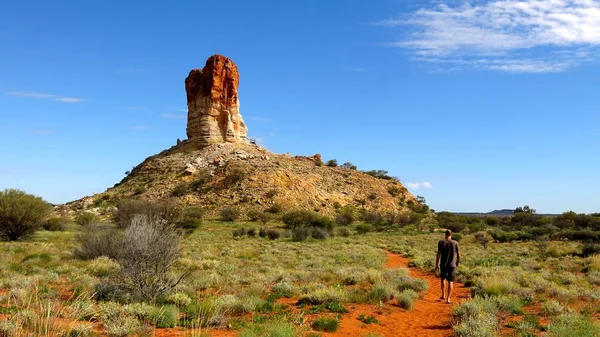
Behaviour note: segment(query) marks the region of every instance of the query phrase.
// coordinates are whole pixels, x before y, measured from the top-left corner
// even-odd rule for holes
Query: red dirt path
[[[373,332],[386,337],[448,337],[453,336],[450,319],[452,308],[469,297],[470,290],[462,284],[455,283],[454,291],[452,296],[453,304],[449,305],[438,300],[441,294],[439,279],[431,274],[423,272],[417,269],[411,268],[409,272],[411,276],[426,280],[429,287],[422,295],[422,297],[414,302],[414,309],[409,311],[389,303],[383,305],[357,304],[346,307],[350,312],[342,317],[338,331],[334,333],[323,333],[323,336],[332,337],[340,337],[344,336],[361,337],[369,332]],[[408,268],[408,259],[396,254],[388,252],[385,269]],[[191,336],[191,330],[165,329],[156,329],[150,336],[164,337]],[[237,335],[238,331],[218,330],[203,330],[209,333],[211,337],[232,337]],[[357,319],[362,314],[369,316],[374,316],[380,324],[365,324]]]
[[[441,294],[439,279],[431,274],[425,273],[417,269],[409,269],[410,275],[427,281],[429,288],[422,294],[422,298],[415,301],[413,310],[408,311],[388,303],[383,306],[359,304],[349,308],[351,312],[343,317],[337,332],[333,333],[324,333],[324,336],[333,337],[343,336],[362,337],[368,332],[374,332],[387,337],[421,337],[425,336],[440,337],[453,336],[450,320],[451,316],[451,309],[456,305],[469,297],[470,290],[462,284],[455,283],[452,299],[454,303],[450,305],[438,300]],[[402,268],[408,268],[409,260],[397,254],[389,253],[385,267],[389,269]],[[360,314],[367,316],[374,315],[380,323],[366,325],[357,319]]]

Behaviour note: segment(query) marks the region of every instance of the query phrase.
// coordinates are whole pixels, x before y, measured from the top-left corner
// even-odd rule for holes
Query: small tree
[[[474,235],[476,241],[485,249],[487,249],[488,244],[492,241],[492,237],[486,232],[479,232]]]
[[[166,226],[158,219],[143,215],[137,215],[124,232],[124,239],[121,251],[117,260],[121,266],[121,280],[132,293],[136,299],[153,303],[159,296],[169,293],[188,273],[175,277],[171,272],[180,254],[179,244],[180,238],[178,232],[174,226]]]
[[[343,164],[340,166],[343,168],[354,170],[357,170],[357,166],[351,163],[352,162],[347,162]]]
[[[332,167],[337,167],[338,165],[338,163],[336,159],[332,159],[326,162],[326,164],[327,166]]]
[[[121,228],[125,228],[129,226],[135,217],[142,215],[152,218],[161,219],[162,223],[166,226],[173,224],[179,217],[180,213],[179,207],[171,200],[156,202],[144,200],[124,200],[119,203],[116,211],[113,214],[113,220],[116,225]]]
[[[220,213],[221,219],[223,221],[233,222],[240,217],[240,211],[235,208],[223,208]]]
[[[0,192],[0,235],[5,239],[13,241],[29,236],[42,227],[44,220],[49,216],[52,211],[52,206],[41,198],[16,189],[6,189]]]

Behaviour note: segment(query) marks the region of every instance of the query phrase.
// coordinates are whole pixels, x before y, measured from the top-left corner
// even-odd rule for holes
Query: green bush
[[[292,240],[295,242],[299,242],[304,241],[308,238],[309,234],[310,233],[308,228],[296,228],[292,229]]]
[[[399,195],[400,194],[402,190],[396,186],[390,186],[388,189],[388,193],[393,196],[395,197]]]
[[[202,223],[202,219],[204,215],[205,211],[202,207],[198,206],[191,206],[186,208],[182,211],[180,216],[175,223],[179,229],[180,228],[192,231],[200,227]]]
[[[220,214],[222,222],[223,221],[233,222],[240,217],[240,211],[235,208],[228,207],[221,210]]]
[[[160,328],[172,328],[176,326],[178,322],[179,318],[179,311],[177,307],[173,305],[168,305],[156,309],[151,313],[150,318],[154,322],[155,327]]]
[[[335,222],[339,225],[345,226],[350,225],[355,222],[355,218],[351,211],[342,211],[340,214],[336,215]]]
[[[74,221],[77,224],[82,226],[86,226],[92,223],[96,220],[96,215],[90,212],[86,211],[81,211],[76,214]]]
[[[372,225],[368,224],[360,224],[356,226],[356,230],[358,234],[365,234],[373,231],[373,229]]]
[[[337,331],[339,324],[339,320],[335,318],[322,317],[317,319],[311,324],[312,328],[317,331],[328,332],[333,332]]]
[[[347,228],[339,228],[337,234],[342,237],[349,237],[351,233],[350,232]]]
[[[291,211],[284,214],[282,218],[282,222],[287,225],[288,228],[294,228],[301,227],[310,226],[312,222],[317,218],[317,214],[313,212],[305,210],[297,210],[295,211]]]
[[[338,165],[338,163],[336,159],[331,159],[326,162],[326,166],[333,167],[337,167]]]
[[[330,235],[326,230],[316,227],[318,228],[313,228],[311,231],[311,236],[316,239],[319,240],[323,240],[327,239]]]
[[[159,220],[166,227],[170,226],[176,222],[180,215],[180,210],[176,203],[172,200],[155,201],[141,200],[122,200],[118,205],[116,210],[112,215],[113,222],[120,228],[127,228],[137,216],[144,216],[154,220]]]
[[[282,212],[283,210],[283,206],[277,203],[275,203],[265,210],[265,211],[272,214],[278,214]]]
[[[266,232],[266,236],[271,240],[275,240],[279,238],[280,238],[281,234],[278,230],[270,229],[269,228]]]
[[[0,192],[0,236],[4,239],[14,241],[29,236],[42,227],[44,220],[49,216],[52,211],[52,206],[43,200],[43,199],[16,189],[6,189]]]
[[[590,317],[578,314],[570,313],[568,314],[563,314],[551,322],[548,326],[548,337],[568,337],[572,336],[583,337],[595,337],[600,336],[600,325]]]
[[[252,209],[247,212],[246,215],[248,219],[249,220],[253,222],[260,220],[261,214],[264,212],[257,211],[259,210]]]
[[[412,310],[414,306],[414,300],[419,297],[418,293],[412,290],[408,289],[403,291],[398,295],[397,302],[399,306],[403,308],[408,310]]]
[[[61,217],[53,217],[49,219],[43,224],[43,228],[48,231],[64,231],[66,228],[67,221],[65,218]]]
[[[91,224],[83,228],[82,232],[78,233],[75,237],[75,242],[78,244],[73,253],[74,257],[81,259],[89,260],[104,256],[114,259],[118,258],[122,242],[122,234],[114,226],[108,225]]]

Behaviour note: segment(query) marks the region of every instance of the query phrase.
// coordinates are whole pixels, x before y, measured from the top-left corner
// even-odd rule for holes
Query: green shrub
[[[350,225],[355,222],[355,218],[351,211],[342,211],[340,214],[336,215],[335,222],[339,225],[345,226]]]
[[[266,232],[266,236],[271,240],[275,240],[279,238],[280,238],[281,234],[278,230],[272,229],[268,229]]]
[[[257,211],[259,210],[252,209],[247,212],[246,215],[248,219],[249,220],[253,222],[258,221],[262,215],[260,214],[264,212]]]
[[[245,228],[240,228],[232,231],[232,234],[234,238],[236,238],[244,236],[248,233],[247,232]]]
[[[179,318],[179,311],[177,307],[172,305],[168,305],[156,309],[152,312],[150,318],[151,320],[157,328],[172,328],[176,326],[178,322]]]
[[[388,286],[384,284],[378,284],[374,286],[367,292],[366,297],[367,302],[372,303],[384,303],[392,299],[395,293],[393,289]]]
[[[567,314],[563,314],[548,324],[548,337],[568,337],[572,336],[583,337],[595,337],[600,336],[600,326],[592,318],[578,314],[571,313]]]
[[[342,237],[349,237],[351,233],[350,232],[347,228],[339,228],[337,234]]]
[[[113,222],[120,228],[127,228],[136,217],[143,216],[153,220],[151,221],[160,221],[164,227],[172,226],[180,216],[180,210],[176,203],[172,200],[155,201],[141,200],[122,200],[118,205],[117,209],[112,216]]]
[[[360,314],[357,318],[357,319],[365,324],[379,324],[379,322],[376,317],[375,317],[371,315],[367,316],[364,314]]]
[[[555,316],[561,314],[564,310],[561,304],[558,302],[554,300],[550,300],[543,302],[541,305],[541,312],[546,316]]]
[[[317,218],[317,214],[313,212],[305,210],[297,210],[295,211],[291,211],[284,214],[282,218],[282,222],[287,225],[288,228],[294,228],[301,227],[310,226],[312,222]]]
[[[66,228],[67,223],[67,219],[66,219],[62,217],[51,217],[43,224],[43,228],[48,231],[64,231]]]
[[[185,195],[188,192],[189,188],[189,184],[185,182],[183,182],[176,185],[171,192],[171,195],[176,197]]]
[[[308,228],[293,228],[292,231],[292,239],[294,242],[298,242],[305,241],[308,237],[310,232]]]
[[[223,208],[220,212],[221,220],[224,221],[233,222],[240,217],[240,213],[238,209],[234,208],[227,207],[229,208]]]
[[[311,231],[311,236],[316,239],[319,240],[326,240],[329,236],[330,235],[326,230],[316,227],[318,228],[313,228]]]
[[[595,255],[600,254],[600,244],[598,243],[585,243],[582,247],[582,255],[583,257],[587,257]]]
[[[135,335],[139,333],[143,330],[143,326],[141,322],[137,319],[132,317],[119,315],[113,318],[108,319],[103,322],[105,333],[110,337],[123,337]]]
[[[332,219],[326,216],[321,215],[317,215],[310,224],[311,226],[316,227],[330,231],[334,228],[334,223]]]
[[[121,246],[123,241],[122,237],[122,233],[117,230],[114,226],[102,224],[91,224],[83,228],[82,232],[78,233],[75,237],[76,247],[73,254],[77,259],[89,260],[104,256],[114,259],[119,258]]]
[[[264,324],[253,324],[248,327],[238,334],[238,337],[299,337],[300,335],[295,326],[289,323],[274,321],[272,322],[268,322]]]
[[[278,214],[282,212],[283,211],[283,207],[281,204],[275,203],[265,210],[265,211],[272,214]]]
[[[398,305],[403,308],[408,310],[412,310],[414,305],[414,300],[418,298],[419,297],[418,293],[412,290],[408,289],[403,291],[398,295],[397,300]]]
[[[4,239],[12,241],[21,239],[30,235],[42,227],[44,220],[49,216],[52,211],[52,206],[43,200],[43,199],[16,189],[6,189],[0,192],[0,236]]]
[[[186,208],[182,211],[180,216],[175,223],[178,228],[180,228],[192,231],[200,227],[202,223],[202,219],[204,215],[205,211],[202,207],[198,206],[191,206]]]
[[[373,226],[369,224],[360,224],[356,226],[356,230],[358,234],[365,234],[373,231]]]
[[[462,240],[463,236],[459,233],[453,233],[452,238],[454,240],[458,242],[460,242]]]
[[[337,167],[338,165],[338,163],[336,159],[331,159],[326,162],[326,166],[333,167]]]
[[[350,162],[345,162],[345,163],[341,165],[341,167],[352,170],[357,170],[357,166],[353,164]]]
[[[249,228],[246,233],[248,237],[255,237],[257,234],[256,229],[254,228]]]
[[[322,317],[317,319],[311,324],[312,328],[317,331],[328,332],[333,332],[337,331],[339,324],[339,320],[335,318]]]
[[[93,260],[88,264],[87,269],[92,275],[99,277],[104,277],[116,274],[120,270],[120,266],[118,262],[110,258],[105,256],[101,256]]]
[[[259,234],[258,232],[259,237],[264,238],[268,237],[267,236],[267,228],[263,227],[262,226],[259,230]]]

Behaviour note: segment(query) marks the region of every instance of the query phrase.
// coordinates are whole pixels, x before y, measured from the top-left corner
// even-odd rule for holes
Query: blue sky
[[[309,155],[320,152],[324,158],[352,162],[362,169],[385,169],[401,180],[437,210],[486,211],[529,204],[540,212],[599,212],[600,166],[598,125],[600,102],[600,0],[442,1],[359,0],[249,1],[54,1],[25,0],[2,3],[0,11],[0,188],[20,188],[57,204],[102,191],[116,183],[134,165],[185,138],[186,110],[184,80],[191,68],[201,68],[208,56],[217,53],[233,58],[241,72],[240,90],[241,112],[249,127],[249,134],[273,152]]]

